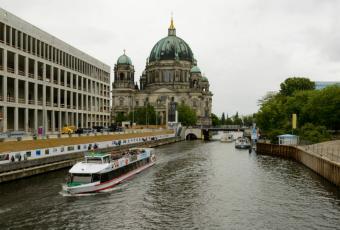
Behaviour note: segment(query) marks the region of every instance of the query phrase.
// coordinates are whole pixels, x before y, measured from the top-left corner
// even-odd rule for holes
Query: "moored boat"
[[[129,178],[154,165],[156,160],[155,156],[154,149],[150,148],[132,148],[125,155],[117,159],[112,158],[111,154],[96,152],[86,154],[83,162],[76,163],[69,171],[69,180],[63,187],[63,191],[69,194],[77,194],[98,192],[107,189],[111,188]]]
[[[220,140],[222,142],[233,142],[234,140],[233,135],[230,133],[223,133],[223,134]]]
[[[242,149],[247,149],[251,148],[251,144],[248,138],[243,137],[239,137],[241,138],[236,139],[235,144],[235,148]]]

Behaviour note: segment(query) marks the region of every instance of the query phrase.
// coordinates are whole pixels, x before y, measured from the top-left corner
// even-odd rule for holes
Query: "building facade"
[[[176,31],[172,18],[168,32],[168,36],[158,41],[153,47],[147,60],[145,69],[141,75],[139,87],[135,82],[135,71],[131,60],[125,53],[119,57],[114,68],[114,81],[112,85],[112,113],[113,123],[120,114],[126,116],[135,109],[149,104],[155,108],[160,124],[167,124],[168,121],[173,121],[174,116],[170,116],[173,105],[184,103],[195,110],[198,118],[197,125],[211,125],[212,94],[209,89],[209,82],[207,78],[203,76],[200,70],[197,66],[197,62],[189,45],[182,39],[176,36]]]
[[[75,48],[6,11],[0,8],[0,131],[21,130],[34,133],[41,127],[48,133],[57,133],[66,125],[73,125],[77,127],[91,127],[97,125],[107,126],[110,121],[110,67],[94,58]]]

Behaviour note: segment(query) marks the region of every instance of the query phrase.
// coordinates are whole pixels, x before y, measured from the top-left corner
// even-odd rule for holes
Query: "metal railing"
[[[310,145],[300,146],[300,148],[301,148],[308,152],[319,156],[323,158],[327,158],[328,160],[336,162],[340,162],[340,146],[327,146],[323,144],[312,144],[314,145]]]
[[[8,67],[7,68],[7,72],[12,73],[14,73],[14,68]]]

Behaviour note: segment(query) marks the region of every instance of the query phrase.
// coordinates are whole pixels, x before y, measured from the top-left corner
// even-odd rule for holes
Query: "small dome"
[[[123,64],[132,65],[132,62],[130,58],[124,53],[124,54],[119,57],[117,61],[117,64]]]
[[[208,82],[208,81],[207,77],[202,77],[202,82]]]
[[[193,73],[201,73],[201,70],[196,66],[194,66],[192,67],[190,72]]]

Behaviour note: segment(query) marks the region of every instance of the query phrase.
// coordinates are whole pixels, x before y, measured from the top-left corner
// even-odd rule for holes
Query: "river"
[[[66,169],[11,182],[0,184],[0,229],[160,229],[340,229],[340,189],[326,181],[302,165],[292,161],[273,157],[249,154],[247,150],[236,150],[232,144],[218,142],[186,141],[157,148],[157,162],[155,166],[107,192],[87,196],[71,197],[60,195],[61,185],[65,180],[67,173]]]

